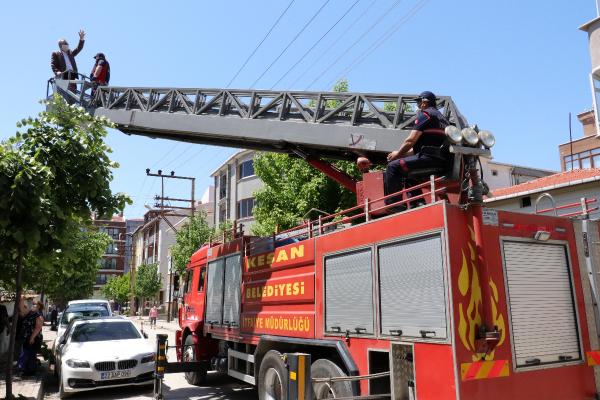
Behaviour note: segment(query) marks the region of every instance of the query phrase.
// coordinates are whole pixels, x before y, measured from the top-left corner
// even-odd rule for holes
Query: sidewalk
[[[47,362],[42,362],[42,367],[38,369],[38,371],[35,376],[22,378],[17,376],[13,376],[12,388],[13,396],[17,399],[39,400],[43,399],[44,392],[43,389],[43,382],[48,366]],[[0,385],[0,398],[6,398],[6,385],[4,372],[0,377],[1,380]]]
[[[12,388],[13,396],[17,399],[39,400],[43,399],[44,393],[44,379],[49,368],[48,362],[44,360],[39,354],[38,358],[41,362],[41,366],[38,370],[35,376],[25,377],[13,376]],[[0,398],[2,399],[6,397],[5,367],[2,364],[0,372]],[[48,325],[44,325],[42,332],[44,336],[44,340],[48,345],[50,349],[55,336],[55,332],[50,331]],[[13,374],[16,373],[16,366],[13,370]]]
[[[174,332],[179,329],[178,321],[175,319],[170,322],[167,322],[166,319],[157,319],[156,324],[156,329],[167,330],[165,331]],[[130,316],[128,318],[138,325],[143,325],[144,328],[150,328],[150,322],[149,317],[145,316],[141,318],[137,316]]]

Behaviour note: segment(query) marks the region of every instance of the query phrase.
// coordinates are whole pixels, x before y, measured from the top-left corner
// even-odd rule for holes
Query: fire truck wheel
[[[336,382],[317,382],[313,383],[313,399],[323,399],[345,397],[350,397],[354,396],[351,381],[338,381]],[[311,378],[324,378],[347,377],[345,373],[338,365],[331,361],[326,359],[318,359],[311,366]]]
[[[258,391],[260,400],[288,400],[288,373],[285,365],[282,359],[281,353],[275,350],[270,350],[265,355],[260,365],[259,374]]]
[[[203,384],[206,382],[207,372],[206,368],[200,368],[193,372],[185,372],[185,378],[188,384],[198,386]],[[183,359],[185,361],[198,361],[196,355],[195,346],[193,342],[193,338],[191,334],[186,337],[184,344]]]

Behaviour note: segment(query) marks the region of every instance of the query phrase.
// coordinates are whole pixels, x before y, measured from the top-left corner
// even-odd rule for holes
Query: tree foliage
[[[63,304],[75,299],[89,298],[93,293],[93,289],[101,258],[111,240],[107,234],[87,229],[78,229],[70,234],[69,252],[59,252],[51,269],[44,274],[41,282],[36,282],[36,286],[43,288],[44,292],[56,303]],[[31,276],[31,280],[36,278]]]
[[[282,230],[296,226],[314,208],[327,213],[332,213],[355,205],[355,195],[309,165],[303,160],[283,154],[269,153],[258,153],[254,159],[254,169],[256,174],[264,183],[264,187],[255,193],[256,203],[253,212],[256,222],[253,226],[253,233],[260,235],[270,235],[277,229]],[[360,173],[353,162],[328,160],[334,165],[352,176],[359,177]],[[339,80],[334,87],[332,91],[341,92],[348,92],[348,80]],[[328,100],[326,108],[334,108],[339,106],[339,100]],[[314,218],[315,214],[309,216]]]
[[[112,125],[105,119],[92,117],[81,107],[69,105],[59,97],[47,102],[47,111],[42,112],[35,118],[28,118],[21,121],[17,127],[26,129],[0,145],[0,267],[0,284],[16,288],[16,297],[20,298],[23,266],[27,267],[24,285],[32,287],[35,283],[26,279],[53,276],[49,273],[55,265],[59,252],[68,257],[77,251],[70,247],[74,226],[89,219],[91,214],[108,215],[123,209],[128,200],[125,195],[114,195],[110,188],[112,169],[118,166],[109,159],[110,148],[104,143],[107,127]],[[12,364],[8,363],[6,378],[8,398],[12,397]],[[13,351],[16,332],[16,323],[11,329],[9,352]],[[62,285],[70,283],[63,280]]]
[[[158,271],[158,264],[143,264],[137,267],[135,275],[134,292],[136,296],[143,298],[151,297],[155,296],[161,287],[161,277]]]
[[[106,298],[114,300],[120,304],[122,304],[128,301],[131,292],[130,283],[130,276],[128,272],[127,274],[112,277],[102,288],[103,293]]]
[[[184,272],[189,261],[193,253],[201,247],[203,243],[207,243],[213,233],[213,229],[208,224],[206,220],[206,213],[201,211],[189,219],[188,222],[179,229],[176,234],[176,243],[171,249],[171,257],[173,265],[175,271],[180,274]]]
[[[39,277],[50,276],[49,272],[56,266],[58,253],[65,259],[72,257],[77,258],[73,241],[77,236],[73,232],[90,220],[90,214],[109,215],[123,209],[129,200],[124,194],[113,194],[110,188],[112,169],[119,166],[109,159],[110,148],[104,143],[107,127],[112,126],[107,119],[91,117],[83,108],[69,105],[58,97],[48,102],[46,111],[40,113],[38,117],[25,119],[19,122],[18,127],[25,128],[0,146],[0,244],[0,264],[9,273],[0,275],[0,285],[14,287],[15,261],[20,253],[26,266],[23,284],[34,289],[42,289]]]

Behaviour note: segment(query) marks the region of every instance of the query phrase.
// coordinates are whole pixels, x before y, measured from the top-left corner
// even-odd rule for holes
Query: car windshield
[[[127,321],[117,322],[104,322],[84,323],[75,327],[71,336],[71,342],[90,342],[101,341],[120,340],[137,339],[141,338],[140,334],[131,322]]]
[[[103,307],[93,307],[83,308],[77,307],[75,308],[67,308],[63,314],[61,320],[61,325],[67,325],[71,320],[76,319],[87,317],[104,317],[109,315],[107,310]]]
[[[81,307],[102,307],[108,310],[107,307],[108,307],[107,303],[101,302],[97,302],[81,303],[77,302],[79,303],[75,303],[71,306],[80,308]]]

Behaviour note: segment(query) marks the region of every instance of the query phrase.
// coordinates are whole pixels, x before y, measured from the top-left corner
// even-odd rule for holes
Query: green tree
[[[209,227],[206,218],[206,212],[201,211],[189,219],[187,223],[176,232],[176,243],[171,249],[171,257],[174,269],[178,274],[182,274],[185,270],[193,253],[199,249],[202,244],[207,243],[213,233],[213,229]]]
[[[26,278],[44,276],[56,264],[57,254],[62,253],[68,256],[75,251],[69,247],[73,227],[90,218],[92,211],[102,215],[108,215],[122,209],[128,200],[126,196],[112,193],[109,185],[112,178],[112,169],[118,166],[109,159],[110,148],[104,143],[106,128],[111,124],[105,119],[95,118],[86,113],[83,108],[69,105],[58,97],[47,103],[47,111],[41,112],[38,117],[24,119],[17,126],[26,129],[0,145],[0,244],[1,284],[15,288],[16,298],[20,298],[22,286],[23,266],[28,267]],[[6,376],[7,384],[7,399],[12,397],[12,364],[8,363]],[[9,352],[14,352],[16,325],[12,325]],[[27,287],[36,282],[25,281]]]
[[[99,262],[111,240],[107,234],[87,229],[76,229],[71,235],[69,248],[73,251],[58,253],[57,257],[52,269],[42,276],[43,281],[35,283],[56,303],[64,304],[71,300],[91,297],[99,266]]]
[[[303,160],[283,154],[273,153],[258,153],[254,159],[254,168],[256,175],[265,183],[264,187],[255,193],[256,203],[253,212],[256,222],[252,228],[253,233],[259,235],[270,235],[277,229],[282,230],[290,228],[296,225],[314,208],[328,213],[332,213],[353,206],[355,202],[355,195],[311,166]],[[358,178],[360,174],[353,162],[328,160],[337,167],[349,174]],[[348,92],[348,80],[339,80],[334,87],[332,91],[341,92]],[[340,105],[339,100],[329,100],[326,108],[334,108]],[[309,216],[315,218],[314,214]]]
[[[134,287],[134,294],[142,300],[142,308],[144,303],[144,299],[151,297],[155,297],[161,287],[161,277],[159,273],[157,264],[142,264],[136,268]]]
[[[122,304],[128,301],[131,292],[130,283],[130,277],[129,273],[122,275],[113,277],[102,287],[102,291],[105,297],[109,299],[114,300],[120,304]]]

